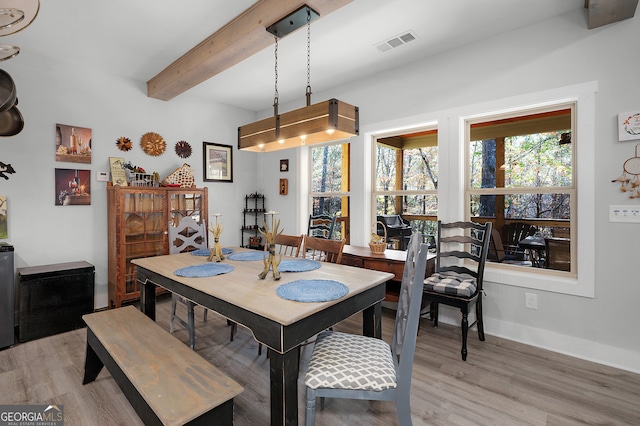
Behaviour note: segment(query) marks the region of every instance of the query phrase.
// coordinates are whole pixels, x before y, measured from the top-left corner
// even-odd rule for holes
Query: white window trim
[[[373,213],[373,198],[372,151],[378,137],[394,134],[433,122],[438,122],[438,155],[439,161],[438,218],[444,221],[464,220],[465,214],[465,121],[476,117],[566,102],[577,102],[575,140],[579,142],[574,165],[578,191],[576,204],[578,215],[577,237],[580,244],[577,278],[564,277],[542,271],[528,272],[519,268],[506,268],[488,263],[485,269],[485,282],[591,298],[595,296],[595,180],[593,171],[595,167],[595,94],[599,85],[595,81],[532,93],[410,117],[377,124],[363,131],[369,162],[365,167],[368,177],[365,183],[369,211]]]
[[[457,162],[463,171],[466,167],[464,155],[466,148],[464,133],[464,127],[467,120],[476,118],[480,115],[492,115],[504,112],[515,111],[531,107],[540,107],[567,102],[577,102],[575,139],[578,144],[575,160],[575,173],[577,180],[577,237],[580,244],[577,277],[565,277],[553,274],[547,274],[542,271],[529,272],[520,268],[506,268],[488,263],[485,269],[485,281],[519,287],[593,298],[595,294],[595,234],[595,184],[593,171],[595,164],[595,142],[594,138],[595,106],[595,94],[598,85],[593,82],[535,93],[500,101],[499,108],[490,108],[499,103],[488,103],[482,113],[478,108],[471,114],[461,114],[458,119],[459,137]],[[458,189],[464,194],[464,181],[459,183]]]

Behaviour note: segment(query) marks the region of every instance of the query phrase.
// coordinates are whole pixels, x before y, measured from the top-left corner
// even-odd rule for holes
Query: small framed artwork
[[[75,126],[56,124],[55,145],[56,143],[56,161],[63,162],[68,162],[90,164],[91,160],[92,129]]]
[[[632,111],[634,112],[622,113],[618,114],[618,121],[619,141],[623,141],[630,140],[640,139],[640,111]]]
[[[65,206],[72,205],[91,205],[90,170],[66,169],[61,169],[55,168],[55,205]]]
[[[232,146],[207,142],[203,142],[203,159],[204,181],[215,182],[233,182],[233,177]]]
[[[288,193],[288,179],[284,178],[279,180],[279,194],[282,195],[287,195]]]
[[[289,170],[289,160],[287,159],[281,159],[280,162],[280,172],[288,172]]]

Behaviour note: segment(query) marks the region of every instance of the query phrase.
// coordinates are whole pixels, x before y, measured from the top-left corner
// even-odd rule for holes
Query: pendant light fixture
[[[247,124],[238,128],[238,149],[247,151],[266,152],[331,141],[350,138],[359,134],[359,108],[336,99],[332,99],[311,105],[310,68],[310,22],[320,16],[317,12],[306,5],[268,27],[267,31],[275,36],[275,81],[274,116],[252,123]],[[306,107],[281,114],[278,111],[278,72],[277,67],[278,39],[307,24],[307,72]]]

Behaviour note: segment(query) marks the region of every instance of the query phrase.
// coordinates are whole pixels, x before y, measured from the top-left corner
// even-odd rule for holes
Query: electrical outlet
[[[609,221],[612,222],[636,223],[640,223],[640,206],[628,205],[609,205]]]
[[[529,309],[537,310],[537,295],[532,293],[525,293],[525,307]]]

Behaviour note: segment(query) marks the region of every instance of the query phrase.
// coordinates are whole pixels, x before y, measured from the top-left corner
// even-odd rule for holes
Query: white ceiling
[[[471,43],[578,9],[585,9],[583,0],[355,0],[346,6],[314,22],[311,26],[311,86],[314,92],[330,91],[333,87]],[[39,14],[30,25],[20,32],[2,37],[0,43],[20,46],[21,53],[10,61],[23,61],[24,65],[36,57],[39,67],[45,61],[123,76],[145,83],[194,46],[253,4],[254,0],[120,0],[97,1],[77,0],[41,0]],[[270,47],[179,96],[197,96],[256,111],[264,110],[272,106],[274,94],[274,49]],[[306,83],[306,30],[300,30],[279,41],[279,98],[281,103],[304,99]],[[409,30],[418,36],[418,40],[381,54],[374,46]],[[7,3],[17,0],[0,0],[0,8]]]

